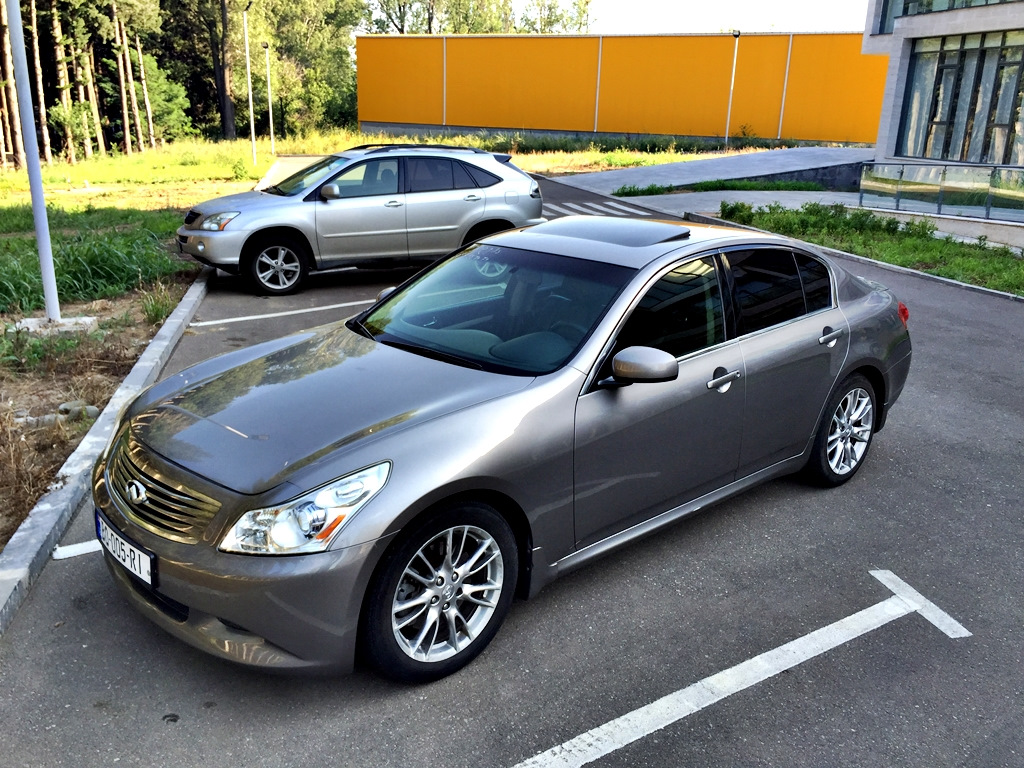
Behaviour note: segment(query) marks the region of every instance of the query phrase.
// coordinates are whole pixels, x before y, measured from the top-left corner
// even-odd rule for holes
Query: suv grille
[[[162,537],[185,543],[198,542],[206,526],[220,509],[220,503],[209,497],[158,477],[158,473],[149,466],[144,449],[126,433],[119,440],[113,452],[107,468],[108,487],[119,506],[133,522]]]
[[[189,225],[198,219],[201,215],[199,211],[193,209],[189,211],[186,215],[184,219],[184,224]]]

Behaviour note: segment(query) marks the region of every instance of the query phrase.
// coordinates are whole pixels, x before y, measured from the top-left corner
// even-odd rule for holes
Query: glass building
[[[1020,0],[870,0],[868,24],[863,48],[865,53],[888,53],[890,60],[876,151],[876,162],[907,160],[913,162],[1024,166],[1024,3]]]

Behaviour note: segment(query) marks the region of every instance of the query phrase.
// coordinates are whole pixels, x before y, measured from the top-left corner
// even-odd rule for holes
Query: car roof
[[[500,234],[487,238],[490,243],[605,262],[639,269],[665,254],[680,250],[697,251],[737,244],[759,242],[771,242],[789,246],[789,241],[780,237],[719,226],[693,224],[664,220],[591,216],[567,216],[527,228]]]

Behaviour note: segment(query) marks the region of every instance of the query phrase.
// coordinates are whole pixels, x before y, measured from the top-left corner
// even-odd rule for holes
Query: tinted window
[[[338,185],[341,196],[346,198],[376,195],[396,194],[398,189],[397,160],[393,159],[373,160],[353,166],[340,174],[334,179],[334,183]]]
[[[706,257],[683,264],[667,273],[650,288],[631,315],[619,336],[616,349],[632,346],[650,346],[679,357],[724,341],[724,328],[721,296],[713,258]]]
[[[453,162],[454,184],[456,189],[469,189],[476,188],[478,185],[472,177],[468,169],[464,164],[457,162]]]
[[[808,313],[831,307],[832,303],[832,292],[829,272],[826,266],[818,260],[804,254],[796,253],[796,259],[803,286],[806,303]]]
[[[454,188],[452,161],[444,158],[408,158],[406,162],[409,176],[409,192],[420,192],[444,190],[450,190]]]
[[[477,186],[482,187],[489,187],[501,181],[500,177],[471,164],[465,164],[465,168],[473,178]]]
[[[793,252],[786,250],[765,248],[727,253],[727,259],[732,272],[733,294],[736,304],[738,333],[742,335],[766,328],[802,316],[805,312],[804,296]]]

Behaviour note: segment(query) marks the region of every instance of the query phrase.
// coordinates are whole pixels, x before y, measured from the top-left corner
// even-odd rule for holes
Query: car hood
[[[265,207],[279,206],[283,203],[301,201],[301,196],[292,198],[287,197],[256,190],[246,191],[205,201],[193,207],[205,216],[217,213],[236,210],[243,212]]]
[[[296,343],[235,367],[227,367],[147,405],[131,417],[132,436],[166,459],[220,485],[243,494],[259,494],[280,484],[300,469],[469,406],[523,389],[533,379],[490,373],[424,357],[382,345],[358,335],[339,324],[299,338]],[[373,460],[388,459],[386,447]]]

